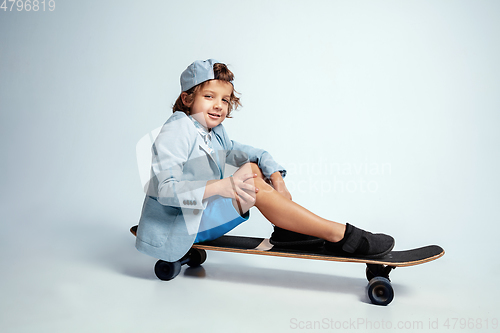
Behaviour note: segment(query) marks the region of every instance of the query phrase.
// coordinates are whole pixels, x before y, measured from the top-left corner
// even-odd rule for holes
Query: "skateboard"
[[[389,276],[390,272],[397,267],[404,267],[417,265],[429,262],[437,259],[444,255],[444,250],[439,246],[433,245],[402,251],[392,251],[383,257],[374,259],[361,256],[342,256],[325,253],[323,248],[305,250],[281,248],[274,247],[267,238],[246,237],[225,235],[209,242],[194,244],[188,253],[182,258],[175,262],[167,262],[159,259],[155,266],[155,273],[158,278],[165,281],[175,278],[180,272],[182,265],[186,264],[191,267],[197,267],[204,263],[207,257],[206,250],[239,253],[264,255],[282,257],[344,262],[366,263],[366,277],[369,282],[367,290],[368,296],[373,304],[380,305],[388,305],[394,299],[394,293]],[[137,225],[129,230],[136,236]]]

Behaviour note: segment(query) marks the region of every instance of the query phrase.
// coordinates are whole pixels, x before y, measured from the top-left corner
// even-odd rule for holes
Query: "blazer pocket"
[[[161,247],[169,237],[172,226],[177,217],[181,212],[181,208],[170,206],[161,205],[155,198],[147,196],[144,203],[137,233],[137,237],[143,242],[155,247]]]

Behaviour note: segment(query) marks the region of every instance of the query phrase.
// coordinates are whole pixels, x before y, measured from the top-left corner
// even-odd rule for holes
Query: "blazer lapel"
[[[210,161],[212,162],[215,167],[215,171],[216,169],[218,174],[219,179],[222,175],[222,172],[219,166],[219,162],[218,164],[214,156],[210,153],[210,149],[203,140],[199,140],[201,141],[199,144],[199,148],[204,151],[207,156],[208,156]]]

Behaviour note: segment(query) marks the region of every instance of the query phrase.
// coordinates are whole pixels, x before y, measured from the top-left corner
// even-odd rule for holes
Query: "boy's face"
[[[191,115],[204,126],[209,129],[213,128],[223,122],[227,115],[230,101],[230,97],[233,91],[233,87],[231,83],[220,80],[210,80],[205,83],[195,96],[193,101],[190,106],[191,110]]]

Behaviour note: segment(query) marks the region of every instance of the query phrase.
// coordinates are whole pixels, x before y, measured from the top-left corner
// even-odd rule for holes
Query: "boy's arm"
[[[225,182],[229,180],[226,177],[225,179],[219,180],[211,180],[207,181],[204,194],[203,199],[206,199],[215,195],[221,195],[220,193],[222,192],[221,188],[224,188],[223,184],[221,184],[221,182]]]
[[[221,138],[224,149],[226,149],[226,163],[238,167],[248,162],[252,162],[257,164],[266,178],[268,178],[277,171],[281,172],[282,179],[286,174],[286,170],[281,165],[277,163],[267,151],[237,142],[232,140],[228,137],[227,133],[222,125],[219,125],[212,130]]]
[[[233,165],[238,167],[247,162],[252,162],[257,164],[266,178],[270,178],[275,172],[279,172],[282,178],[286,176],[286,171],[284,167],[277,163],[267,151],[237,142],[231,140],[231,148],[228,152],[226,162]],[[241,163],[242,158],[240,156],[246,157],[246,160]]]
[[[147,195],[156,197],[159,203],[163,205],[192,209],[204,209],[203,194],[205,190],[206,180],[183,180],[184,168],[189,159],[191,169],[195,168],[198,163],[203,166],[203,158],[199,157],[192,159],[189,158],[189,153],[193,146],[196,132],[191,133],[190,120],[182,118],[175,118],[172,116],[164,125],[161,130],[152,147],[152,173],[150,183],[147,190]]]

